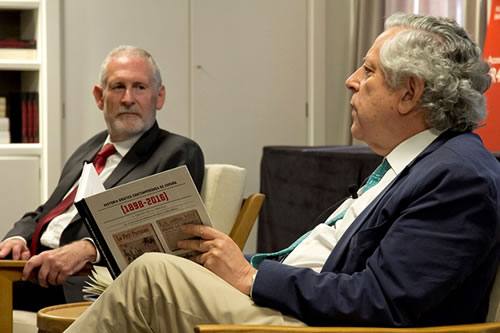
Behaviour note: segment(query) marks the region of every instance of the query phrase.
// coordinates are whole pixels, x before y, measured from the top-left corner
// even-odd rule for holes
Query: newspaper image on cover
[[[161,231],[164,238],[170,251],[175,251],[179,250],[176,242],[180,239],[186,239],[190,237],[190,236],[182,232],[181,227],[186,224],[203,224],[197,211],[195,209],[185,212],[161,219],[156,222]]]
[[[123,256],[127,263],[128,264],[141,255],[146,252],[165,252],[162,248],[160,243],[151,224],[146,224],[114,234],[112,235]]]
[[[195,223],[213,226],[198,192],[186,166],[181,166],[91,195],[86,196],[75,204],[96,244],[108,266],[114,278],[120,274],[130,262],[145,252],[163,252],[186,257],[193,255],[194,251],[177,248],[177,241],[193,237],[182,232],[180,228],[186,223]]]

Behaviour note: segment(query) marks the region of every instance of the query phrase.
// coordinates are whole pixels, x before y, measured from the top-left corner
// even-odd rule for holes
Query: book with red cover
[[[31,100],[32,108],[32,142],[34,143],[38,143],[39,141],[39,123],[38,102],[38,93],[33,91]]]
[[[39,142],[39,131],[38,126],[39,122],[38,117],[38,92],[14,92],[7,95],[7,103],[10,125],[11,143],[34,143]]]
[[[23,40],[11,38],[7,38],[5,39],[0,39],[0,48],[24,48],[35,49],[36,47],[36,40]]]
[[[21,130],[22,142],[24,143],[28,143],[29,141],[28,137],[29,119],[28,101],[29,95],[25,93],[25,94],[22,95],[21,100],[21,110],[22,114],[21,119],[22,128]]]

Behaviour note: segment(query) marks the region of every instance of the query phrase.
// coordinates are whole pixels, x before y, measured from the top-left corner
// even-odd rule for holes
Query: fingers
[[[7,248],[6,242],[1,242],[0,245],[0,258],[3,258],[7,256],[10,252],[10,248],[8,246]]]
[[[200,252],[205,252],[209,250],[212,246],[210,245],[212,241],[209,241],[201,239],[187,239],[189,240],[184,240],[178,241],[177,246],[183,249],[185,249],[192,250]]]
[[[86,250],[88,247],[87,241],[83,241],[81,242],[75,242],[56,249],[45,251],[38,255],[32,257],[26,264],[22,276],[23,280],[28,279],[35,269],[38,268],[37,277],[39,284],[44,287],[48,287],[50,285],[59,285],[65,281],[68,277],[81,269],[87,261],[85,258],[87,257]]]
[[[43,287],[48,288],[49,286],[47,277],[50,272],[50,271],[47,265],[41,265],[37,276],[39,285],[40,285]]]
[[[25,248],[25,249],[21,251],[21,258],[19,259],[24,260],[29,260],[29,259],[31,256],[30,250],[27,248]]]
[[[59,285],[63,283],[68,277],[68,276],[63,270],[55,269],[50,269],[47,271],[43,271],[44,276],[40,276],[40,272],[42,271],[43,267],[42,265],[42,268],[39,273],[39,283],[41,279],[48,285]]]
[[[199,237],[203,239],[215,239],[222,233],[208,226],[197,224],[187,224],[182,227],[183,232]]]
[[[30,255],[29,250],[26,246],[22,240],[14,239],[10,239],[0,243],[0,258],[4,258],[10,254],[12,255],[12,260],[25,260],[29,259]]]
[[[57,285],[62,283],[67,277],[67,275],[53,263],[51,261],[46,254],[40,254],[33,257],[29,259],[24,268],[22,275],[22,280],[28,280],[35,270],[38,269],[36,277],[40,286],[47,288],[50,285]]]
[[[21,260],[22,248],[16,244],[12,248],[12,259],[15,260]]]
[[[21,275],[22,280],[28,280],[33,270],[41,265],[43,261],[40,255],[36,255],[31,258],[28,261],[25,266],[23,270],[22,277]]]
[[[205,251],[205,253],[201,253],[197,255],[190,257],[189,259],[201,265],[205,265],[205,264],[207,260],[208,255]]]
[[[46,288],[50,285],[58,285],[64,282],[68,276],[58,265],[51,262],[50,258],[44,255],[38,255],[32,257],[26,264],[22,276],[22,280],[28,280],[35,269],[39,268],[37,278],[39,285]]]

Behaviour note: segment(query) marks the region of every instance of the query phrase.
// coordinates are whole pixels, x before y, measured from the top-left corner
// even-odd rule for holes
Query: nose
[[[121,102],[124,105],[129,106],[133,104],[135,99],[134,100],[133,91],[131,88],[127,88],[127,90],[126,88],[122,97]]]
[[[353,92],[355,92],[359,90],[359,80],[358,78],[360,71],[363,68],[360,68],[354,72],[345,82],[346,87]]]

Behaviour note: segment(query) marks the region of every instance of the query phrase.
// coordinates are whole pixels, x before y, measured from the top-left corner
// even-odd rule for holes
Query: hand
[[[39,267],[38,276],[37,276],[39,284],[44,287],[51,285],[60,285],[70,276],[81,270],[87,262],[96,260],[96,250],[94,246],[90,241],[84,240],[80,240],[56,249],[45,251],[32,257],[25,265],[22,275],[22,280],[27,280],[34,269]]]
[[[240,249],[229,236],[208,226],[190,224],[183,227],[184,232],[200,238],[198,239],[182,240],[177,243],[180,248],[198,251],[202,253],[189,259],[202,265],[245,294],[249,296],[252,283],[252,277],[256,270],[248,262],[244,257]]]
[[[24,241],[20,239],[13,238],[0,242],[0,258],[4,258],[10,254],[12,254],[12,260],[28,260],[30,257],[30,252]]]

